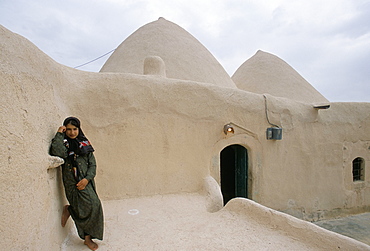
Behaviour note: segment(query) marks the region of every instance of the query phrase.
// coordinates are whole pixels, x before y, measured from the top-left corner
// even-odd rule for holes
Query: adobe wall
[[[209,84],[169,79],[161,77],[123,74],[110,74],[106,73],[94,74],[79,73],[74,78],[80,89],[85,89],[88,95],[82,96],[69,94],[75,93],[73,83],[59,90],[61,94],[71,107],[75,107],[74,114],[82,119],[86,133],[94,143],[99,164],[98,178],[99,190],[103,199],[117,199],[136,196],[184,192],[193,192],[201,190],[204,184],[204,180],[209,174],[219,183],[220,151],[225,147],[232,144],[241,144],[249,150],[250,158],[250,197],[259,203],[306,220],[316,220],[344,214],[362,212],[369,209],[369,175],[366,171],[365,182],[352,182],[352,160],[357,157],[363,157],[367,163],[370,157],[369,143],[370,103],[333,103],[328,110],[316,110],[311,105],[266,95],[269,118],[271,123],[279,125],[283,128],[283,140],[266,140],[265,132],[269,126],[265,113],[265,105],[263,96],[236,89],[217,87]],[[244,127],[246,130],[235,127],[235,134],[223,134],[223,126],[229,122],[233,122]]]
[[[48,151],[51,137],[55,134],[55,129],[66,114],[63,110],[63,105],[59,100],[53,86],[63,82],[64,74],[59,66],[35,47],[22,37],[12,33],[0,26],[0,91],[2,95],[0,103],[0,188],[1,192],[0,207],[1,214],[0,223],[1,236],[0,241],[0,246],[14,250],[29,250],[33,247],[42,247],[46,250],[58,250],[69,230],[60,228],[60,218],[61,208],[64,203],[64,196],[61,181],[60,172],[56,169],[46,170],[49,166]]]
[[[292,107],[298,106],[293,104],[289,107],[277,100],[270,107],[272,114],[276,113],[275,123],[283,127],[283,138],[280,142],[265,141],[263,157],[266,161],[263,168],[263,192],[261,204],[283,211],[300,218],[312,221],[354,213],[369,211],[370,176],[365,164],[365,178],[363,182],[352,182],[352,160],[361,156],[367,164],[370,160],[370,142],[369,138],[370,128],[369,103],[332,103],[330,109],[317,111],[309,107],[296,110]]]

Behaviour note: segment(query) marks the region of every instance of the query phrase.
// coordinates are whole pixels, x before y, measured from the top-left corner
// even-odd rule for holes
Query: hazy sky
[[[240,65],[260,50],[274,54],[288,63],[329,100],[333,102],[349,101],[370,102],[370,0],[166,0],[104,0],[99,1],[91,0],[0,0],[0,24],[6,28],[27,38],[57,62],[72,67],[78,66],[96,58],[114,49],[138,28],[161,17],[177,24],[193,35],[212,53],[231,76]],[[99,60],[78,69],[88,71],[99,71],[109,56],[105,56]]]

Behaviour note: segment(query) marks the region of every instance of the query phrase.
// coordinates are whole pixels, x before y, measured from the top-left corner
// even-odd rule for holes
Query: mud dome
[[[281,229],[289,228],[284,218],[292,219],[276,210],[310,221],[368,211],[370,207],[370,172],[367,166],[370,160],[370,103],[330,103],[292,68],[274,55],[261,51],[245,62],[231,78],[207,49],[182,28],[162,18],[140,28],[125,40],[112,55],[99,73],[83,72],[56,63],[26,39],[0,26],[0,89],[2,93],[0,119],[1,220],[1,245],[16,250],[35,249],[58,250],[73,226],[64,229],[60,228],[60,216],[64,199],[59,167],[60,163],[48,155],[50,141],[65,117],[72,115],[80,118],[85,133],[93,143],[98,163],[98,171],[96,181],[99,195],[106,205],[113,201],[165,195],[199,194],[204,200],[204,212],[215,216],[223,206],[223,197],[230,193],[232,197],[239,196],[233,192],[236,185],[226,183],[223,174],[236,175],[235,166],[226,164],[233,158],[244,165],[243,196],[251,200],[237,199],[244,202],[233,203],[228,207],[241,216],[236,219],[244,225],[245,215],[252,214],[259,219],[263,210],[251,209],[247,202],[260,204],[269,208],[268,219]],[[293,224],[311,233],[309,241],[317,244],[317,237],[324,233],[313,231],[306,222],[295,219]],[[363,175],[354,183],[352,174],[353,162],[357,157],[362,160]],[[266,140],[266,129],[277,126],[282,129],[282,140]],[[341,242],[342,248],[368,248],[345,237]],[[342,237],[329,235],[326,240],[333,243]],[[223,133],[226,124],[232,125],[233,132]],[[292,231],[284,230],[289,236]],[[238,153],[232,156],[228,151]]]

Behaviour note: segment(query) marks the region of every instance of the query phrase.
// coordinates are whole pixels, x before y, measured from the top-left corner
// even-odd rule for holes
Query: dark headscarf
[[[90,152],[93,152],[94,150],[89,141],[86,137],[81,129],[80,124],[81,126],[80,120],[75,117],[69,117],[64,120],[63,125],[66,126],[69,124],[71,124],[79,129],[79,133],[77,137],[74,139],[69,138],[65,133],[65,136],[64,143],[68,150],[68,160],[69,158],[72,164],[72,171],[76,182],[79,182],[81,178],[80,175],[80,171],[78,165],[76,161],[77,156],[85,155],[86,154]]]
[[[65,137],[66,141],[67,140],[68,144],[67,149],[68,147],[68,154],[70,155],[72,151],[73,153],[79,155],[84,155],[90,152],[94,152],[94,149],[89,141],[84,134],[81,128],[81,124],[79,119],[75,117],[69,117],[64,120],[63,125],[66,126],[69,124],[71,124],[79,129],[79,133],[77,137],[74,139],[69,138],[66,134]]]

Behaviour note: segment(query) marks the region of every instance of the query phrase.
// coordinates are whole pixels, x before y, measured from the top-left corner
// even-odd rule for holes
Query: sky
[[[0,0],[0,24],[9,30],[26,38],[57,62],[70,67],[76,67],[91,61],[107,53],[109,54],[93,62],[77,68],[78,70],[98,72],[111,54],[109,52],[118,47],[125,39],[142,26],[161,17],[177,24],[189,32],[207,48],[231,76],[247,60],[260,50],[273,54],[284,60],[331,102],[370,102],[370,0],[166,0],[65,0],[61,1],[51,0]]]

